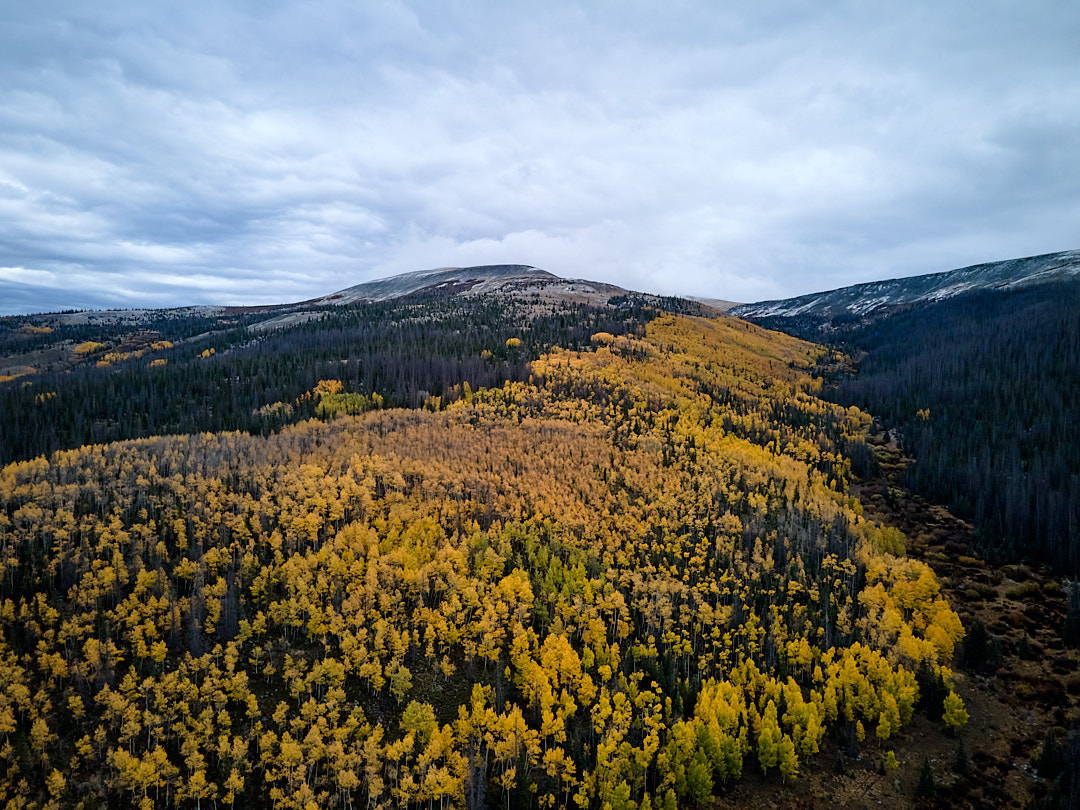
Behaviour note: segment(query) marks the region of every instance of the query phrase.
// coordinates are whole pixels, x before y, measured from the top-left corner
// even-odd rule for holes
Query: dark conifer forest
[[[974,522],[984,555],[999,561],[1027,559],[1045,561],[1066,572],[1080,571],[1080,292],[1080,283],[1046,285],[1011,292],[981,291],[907,309],[867,322],[851,318],[824,323],[807,318],[761,318],[762,325],[842,347],[857,357],[857,374],[843,376],[829,396],[839,402],[861,406],[898,433],[905,451],[916,460],[906,471],[910,487]]]

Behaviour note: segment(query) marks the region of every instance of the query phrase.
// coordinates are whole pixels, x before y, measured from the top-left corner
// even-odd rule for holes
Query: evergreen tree
[[[924,757],[920,770],[916,788],[916,795],[920,797],[927,798],[933,797],[937,793],[937,788],[933,772],[928,758]]]
[[[1068,584],[1068,606],[1063,635],[1066,644],[1073,646],[1080,646],[1080,579]]]
[[[969,769],[969,760],[963,739],[960,739],[954,756],[953,767],[954,772],[961,776],[966,776]]]

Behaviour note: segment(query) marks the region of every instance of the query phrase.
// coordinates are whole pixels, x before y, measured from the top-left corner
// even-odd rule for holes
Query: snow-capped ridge
[[[938,301],[976,290],[1008,290],[1072,279],[1080,279],[1080,249],[975,265],[944,272],[864,283],[787,299],[765,301],[735,306],[730,314],[749,318],[811,316],[829,318],[845,315],[861,317],[915,303]]]

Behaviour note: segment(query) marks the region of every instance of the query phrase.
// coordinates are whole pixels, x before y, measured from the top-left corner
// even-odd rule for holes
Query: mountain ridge
[[[462,285],[488,284],[512,281],[551,282],[561,280],[558,276],[534,266],[518,264],[496,264],[455,267],[448,266],[407,272],[373,279],[303,303],[328,304],[342,304],[360,301],[381,301],[436,287],[455,284]]]
[[[978,264],[936,273],[866,282],[784,299],[776,299],[738,305],[729,310],[731,315],[753,318],[811,316],[826,318],[842,316],[867,317],[911,304],[943,300],[967,292],[979,290],[1008,290],[1080,277],[1080,250],[1071,250]]]
[[[709,314],[718,314],[726,310],[731,302],[690,297],[672,297],[632,290],[610,283],[577,278],[566,278],[534,266],[522,264],[496,264],[456,267],[438,267],[376,278],[321,296],[297,302],[265,305],[195,305],[167,308],[108,309],[45,313],[29,316],[13,316],[66,325],[138,325],[159,317],[225,317],[266,313],[267,319],[251,326],[257,330],[277,328],[312,319],[334,308],[364,303],[380,303],[415,294],[443,296],[500,294],[514,299],[530,299],[550,303],[579,303],[597,306],[605,305],[612,297],[631,296],[660,306],[664,300],[681,300],[693,303]]]

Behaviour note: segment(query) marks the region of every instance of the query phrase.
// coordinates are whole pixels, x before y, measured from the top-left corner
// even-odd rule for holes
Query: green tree
[[[969,715],[965,708],[963,701],[954,691],[950,691],[946,697],[943,704],[944,709],[943,720],[950,730],[954,733],[968,722]]]

